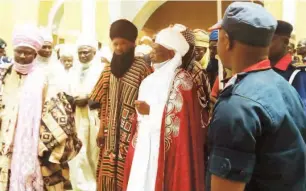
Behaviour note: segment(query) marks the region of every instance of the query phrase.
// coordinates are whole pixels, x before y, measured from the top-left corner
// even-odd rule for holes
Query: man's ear
[[[225,38],[224,41],[226,44],[226,50],[228,51],[232,49],[233,47],[233,39],[232,41],[230,37],[226,32],[224,38]]]
[[[283,41],[286,46],[288,46],[290,41],[289,37],[283,37]]]

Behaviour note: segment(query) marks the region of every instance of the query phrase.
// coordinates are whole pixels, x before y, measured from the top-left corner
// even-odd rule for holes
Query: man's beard
[[[121,55],[117,55],[114,53],[112,58],[110,66],[111,66],[111,72],[115,77],[119,78],[123,77],[124,74],[129,70],[132,65],[134,61],[134,52],[135,48],[133,47],[125,53],[124,53]]]

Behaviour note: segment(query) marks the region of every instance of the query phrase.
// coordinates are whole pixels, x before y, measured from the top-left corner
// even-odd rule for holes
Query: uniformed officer
[[[0,38],[0,64],[5,63],[10,63],[11,61],[11,59],[6,56],[6,50],[7,44],[4,40]]]
[[[277,26],[270,48],[269,53],[269,58],[273,67],[274,71],[282,76],[295,88],[301,97],[306,106],[306,64],[297,62],[293,60],[291,55],[288,50],[288,46],[290,41],[290,37],[293,30],[293,26],[289,23],[284,21],[279,20]]]
[[[218,54],[224,66],[232,69],[233,77],[226,85],[215,106],[212,119],[208,131],[208,141],[209,155],[207,171],[207,191],[306,191],[306,149],[305,145],[306,133],[306,117],[303,111],[304,107],[298,94],[292,86],[282,77],[272,70],[268,56],[269,48],[277,23],[271,14],[263,7],[254,3],[242,2],[235,2],[228,7],[221,23],[215,25],[214,28],[219,28]]]

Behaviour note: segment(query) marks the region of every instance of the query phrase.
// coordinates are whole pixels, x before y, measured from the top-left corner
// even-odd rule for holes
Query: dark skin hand
[[[102,148],[104,146],[105,142],[105,136],[104,129],[104,125],[102,124],[100,129],[99,130],[96,140],[96,143],[99,148]]]
[[[150,113],[150,107],[146,102],[137,100],[133,103],[135,103],[135,107],[138,112],[142,115],[149,115]]]

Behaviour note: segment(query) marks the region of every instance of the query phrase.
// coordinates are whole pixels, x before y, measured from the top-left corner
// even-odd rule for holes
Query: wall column
[[[94,0],[82,0],[82,14],[81,18],[82,22],[82,33],[85,35],[92,36],[96,37],[96,1]]]

